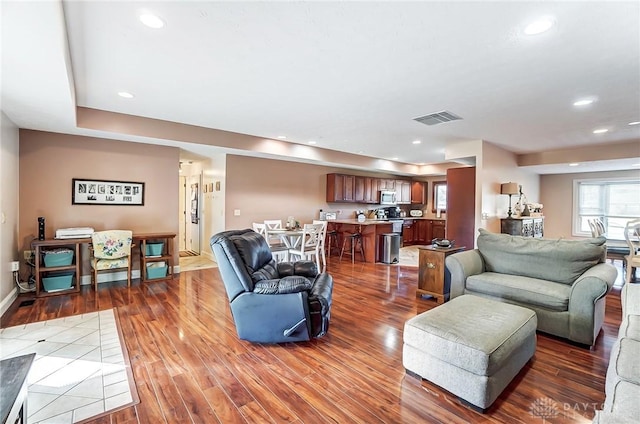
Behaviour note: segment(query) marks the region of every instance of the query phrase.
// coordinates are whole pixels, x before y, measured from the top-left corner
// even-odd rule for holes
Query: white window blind
[[[573,236],[590,236],[591,232],[588,223],[589,219],[599,218],[603,221],[608,239],[619,240],[624,240],[624,228],[628,220],[640,218],[640,179],[616,179],[614,180],[574,180]]]

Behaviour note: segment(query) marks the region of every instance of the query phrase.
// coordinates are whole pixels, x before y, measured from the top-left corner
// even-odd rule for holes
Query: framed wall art
[[[140,206],[144,205],[144,187],[145,183],[137,182],[116,181],[104,180],[80,179],[73,178],[72,181],[72,204],[111,205]]]

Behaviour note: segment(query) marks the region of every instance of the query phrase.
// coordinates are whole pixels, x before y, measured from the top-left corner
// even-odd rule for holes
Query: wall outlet
[[[32,250],[25,250],[23,253],[24,260],[30,260],[32,259],[34,255],[34,251]]]
[[[234,216],[239,216],[241,215],[240,210],[241,209],[235,209],[234,212]]]
[[[12,261],[11,264],[11,270],[12,272],[19,271],[19,261]]]

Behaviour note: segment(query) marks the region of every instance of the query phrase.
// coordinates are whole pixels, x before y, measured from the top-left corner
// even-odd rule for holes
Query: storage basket
[[[62,248],[58,249],[46,250],[42,252],[43,256],[43,260],[45,267],[51,267],[68,266],[72,264],[74,254],[73,250],[66,248]]]
[[[161,256],[163,252],[163,248],[164,244],[163,242],[160,242],[156,243],[147,243],[146,245],[146,249],[145,256],[149,257],[150,256]]]
[[[147,264],[147,279],[152,279],[163,278],[167,276],[167,272],[168,268],[165,262],[155,262]]]
[[[72,287],[74,272],[70,271],[71,272],[54,273],[50,273],[47,277],[43,277],[42,281],[45,291],[50,292],[70,289]]]

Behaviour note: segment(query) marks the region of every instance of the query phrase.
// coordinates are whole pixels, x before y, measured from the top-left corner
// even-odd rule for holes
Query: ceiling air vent
[[[439,124],[451,121],[458,120],[462,119],[462,118],[448,111],[439,111],[441,112],[434,113],[420,117],[414,119],[414,120],[430,126]]]

